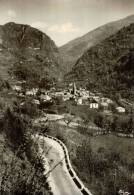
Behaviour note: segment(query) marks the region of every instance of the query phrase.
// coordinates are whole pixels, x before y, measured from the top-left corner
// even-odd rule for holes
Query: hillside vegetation
[[[134,76],[134,24],[132,24],[127,27],[122,28],[121,30],[116,33],[90,49],[83,54],[83,55],[77,62],[72,69],[72,71],[66,75],[65,79],[77,79],[88,80],[88,88],[91,89],[96,89],[100,91],[107,92],[109,93],[116,92],[120,93],[123,97],[126,97],[131,99],[133,98]]]
[[[33,74],[32,73],[32,78],[36,81],[46,76],[47,75],[51,78],[57,77],[56,76],[58,72],[58,76],[60,76],[59,57],[59,53],[57,48],[54,42],[44,33],[36,29],[29,26],[30,25],[17,24],[12,22],[6,24],[2,26],[0,26],[0,76],[4,79],[12,81],[13,79],[10,78],[19,79],[23,79],[27,80],[31,79],[26,76],[26,72],[29,72],[29,68]],[[22,77],[21,78],[19,72],[21,72]],[[36,75],[38,75],[37,79],[36,76]]]
[[[93,30],[82,36],[73,40],[62,46],[59,49],[60,52],[63,60],[63,64],[66,72],[70,71],[70,70],[74,64],[75,64],[79,57],[81,57],[85,51],[93,46],[94,46],[105,39],[114,34],[119,30],[125,26],[127,26],[134,22],[134,15],[131,15],[126,18],[116,21],[106,24],[97,28],[98,29]]]
[[[37,143],[38,140],[33,140],[31,136],[34,131],[31,125],[32,111],[36,115],[36,111],[33,105],[31,109],[28,106],[27,109],[31,114],[25,114],[21,111],[16,97],[10,97],[6,92],[5,96],[1,91],[0,96],[0,194],[19,194],[19,195],[23,194],[27,195],[38,194],[43,194],[47,195],[51,194],[49,186],[47,182],[47,177],[42,173],[45,171],[45,167],[41,164],[43,163],[41,155],[39,155],[39,149]]]

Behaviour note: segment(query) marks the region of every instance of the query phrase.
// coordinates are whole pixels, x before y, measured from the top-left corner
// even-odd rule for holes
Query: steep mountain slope
[[[29,26],[30,25],[25,25],[13,23],[12,22],[6,24],[2,26],[0,26],[0,76],[4,79],[10,79],[11,77],[9,73],[14,73],[14,70],[20,66],[21,66],[21,74],[23,65],[25,65],[25,71],[27,71],[26,68],[28,68],[33,72],[37,73],[40,78],[44,77],[46,75],[51,77],[55,77],[58,72],[58,77],[59,75],[60,70],[59,63],[59,53],[57,48],[54,42],[44,33],[36,29]]]
[[[115,34],[106,39],[99,44],[91,48],[83,54],[84,55],[80,58],[72,69],[72,71],[66,75],[66,79],[81,79],[88,80],[88,84],[90,89],[96,89],[104,91],[114,91],[119,92],[127,97],[131,95],[131,97],[134,90],[134,24],[132,24],[127,27],[122,28],[119,32]]]
[[[127,26],[132,23],[134,23],[134,15],[132,15],[128,17],[114,22],[109,23],[98,28],[88,33],[83,36],[71,41],[68,43],[59,48],[59,50],[63,59],[63,63],[65,67],[66,71],[71,71],[69,70],[73,67],[71,66],[74,65],[80,56],[88,49],[93,46],[97,44],[101,41],[115,33],[122,28],[122,27]]]

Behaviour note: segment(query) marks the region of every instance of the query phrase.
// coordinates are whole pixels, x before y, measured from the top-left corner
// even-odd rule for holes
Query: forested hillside
[[[51,79],[56,78],[57,72],[59,77],[60,75],[59,58],[59,54],[58,49],[53,41],[44,33],[28,25],[18,24],[12,22],[6,24],[2,26],[0,26],[0,77],[1,77],[5,80],[10,80],[11,82],[11,77],[15,79],[23,79],[27,81],[32,83],[35,81],[36,84],[38,82],[42,79],[47,77]]]
[[[134,24],[132,24],[127,27],[122,28],[119,32],[115,34],[106,39],[97,45],[93,47],[84,53],[83,55],[77,62],[72,69],[73,70],[64,77],[67,79],[81,79],[85,80],[88,79],[88,88],[91,89],[97,89],[106,92],[119,92],[125,97],[133,98],[134,84]]]
[[[120,20],[109,23],[99,27],[98,28],[93,30],[82,36],[75,39],[60,47],[59,50],[61,54],[63,60],[63,64],[65,68],[65,71],[70,71],[72,67],[76,62],[83,54],[86,50],[94,46],[110,36],[114,34],[119,30],[125,26],[127,26],[134,22],[134,15],[130,15],[132,16],[129,16]]]

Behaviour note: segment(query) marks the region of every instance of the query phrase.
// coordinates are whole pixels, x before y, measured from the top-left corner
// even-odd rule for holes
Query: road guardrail
[[[74,182],[79,189],[83,195],[92,195],[90,191],[86,188],[82,182],[78,177],[76,173],[72,167],[72,165],[71,165],[69,156],[67,148],[63,142],[56,138],[48,135],[46,133],[44,136],[49,138],[59,143],[63,150],[64,151],[65,159],[66,166],[69,173]]]

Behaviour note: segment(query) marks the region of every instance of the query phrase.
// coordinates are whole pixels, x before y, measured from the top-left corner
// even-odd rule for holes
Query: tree
[[[95,124],[99,127],[101,128],[105,128],[105,125],[106,121],[104,115],[99,113],[96,117],[95,120]]]
[[[40,82],[39,83],[39,88],[43,88],[47,90],[51,90],[50,89],[52,86],[52,79],[49,78],[47,74],[46,77],[41,78]]]
[[[79,170],[80,168],[82,172],[83,171],[85,170],[87,173],[88,171],[90,176],[92,171],[93,171],[94,167],[93,159],[93,155],[91,147],[90,139],[89,138],[85,138],[85,140],[83,141],[81,146],[78,146],[76,156],[78,157],[74,160],[76,161],[76,166],[78,166]]]
[[[112,132],[116,132],[117,131],[119,127],[118,118],[116,115],[114,115],[112,124],[111,125],[111,130]]]
[[[72,116],[69,114],[65,114],[64,117],[64,121],[68,127],[69,125],[72,121],[73,120],[73,116]]]
[[[18,113],[13,113],[13,111],[9,108],[8,108],[5,113],[5,115],[3,121],[3,128],[7,138],[9,142],[12,146],[14,149],[18,148],[19,145],[23,145],[25,141],[25,136],[27,125],[24,119],[17,114]]]
[[[134,131],[134,117],[133,113],[131,113],[128,121],[128,133],[133,133]]]
[[[120,93],[116,93],[115,96],[116,103],[117,101],[118,103],[121,99],[121,94]]]

